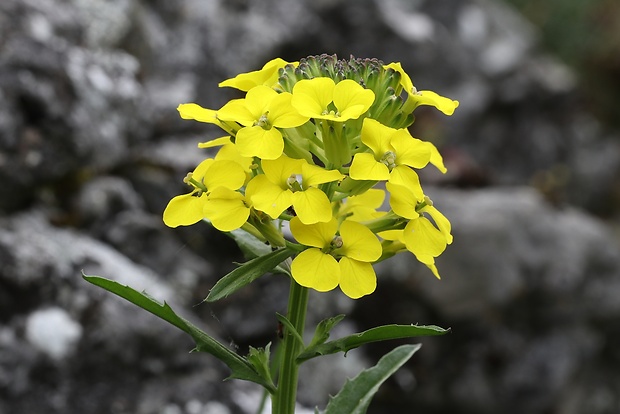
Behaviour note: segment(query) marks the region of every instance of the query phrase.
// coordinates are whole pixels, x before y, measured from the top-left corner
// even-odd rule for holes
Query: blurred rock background
[[[335,293],[311,296],[314,319],[345,312],[350,315],[335,336],[387,323],[436,324],[453,329],[449,336],[423,340],[422,350],[378,393],[369,413],[449,413],[608,414],[620,412],[620,253],[617,228],[620,197],[619,87],[620,9],[615,1],[443,0],[302,0],[178,0],[3,0],[0,4],[0,414],[39,413],[237,414],[255,412],[261,393],[250,384],[222,380],[228,372],[210,355],[188,354],[193,342],[174,328],[81,280],[81,271],[113,278],[171,303],[180,313],[241,351],[277,340],[274,311],[285,311],[287,284],[283,277],[265,277],[222,303],[197,306],[218,278],[244,259],[230,240],[205,225],[173,230],[164,227],[160,216],[169,198],[185,190],[182,179],[205,155],[195,143],[219,136],[215,127],[178,119],[176,105],[190,101],[215,109],[237,94],[216,88],[218,81],[257,68],[276,55],[290,61],[312,54],[333,53],[401,62],[419,88],[433,90],[462,102],[455,115],[449,118],[429,108],[419,108],[412,132],[442,149],[449,171],[446,176],[424,173],[428,193],[453,222],[455,241],[438,263],[444,279],[439,283],[411,257],[399,257],[378,266],[380,277],[377,293],[355,302]],[[304,366],[299,401],[304,408],[324,407],[327,394],[399,343],[394,340]]]

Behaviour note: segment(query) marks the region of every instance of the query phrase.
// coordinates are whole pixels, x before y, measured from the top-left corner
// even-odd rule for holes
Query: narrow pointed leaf
[[[313,338],[308,346],[309,348],[325,343],[329,338],[331,330],[341,321],[343,320],[345,316],[343,313],[339,315],[323,320],[317,325]]]
[[[297,252],[288,248],[283,248],[255,258],[243,264],[219,280],[211,290],[205,301],[209,302],[213,302],[226,297],[250,283],[266,273],[271,271],[283,261]]]
[[[89,282],[119,296],[166,321],[190,335],[195,341],[197,351],[209,353],[225,363],[232,371],[230,378],[246,380],[260,384],[271,392],[275,391],[275,387],[270,380],[261,376],[248,361],[234,352],[200,329],[176,314],[166,302],[162,304],[145,294],[112,280],[97,276],[83,275],[84,279]]]
[[[305,346],[303,339],[301,335],[296,329],[290,321],[285,316],[281,314],[276,312],[276,316],[278,320],[295,338],[300,344],[302,348]]]
[[[325,355],[340,352],[346,352],[367,343],[394,339],[442,335],[451,331],[432,325],[425,326],[413,325],[386,325],[373,328],[363,332],[351,335],[332,341],[308,347],[298,356],[297,361],[302,362],[321,355]]]
[[[347,381],[340,392],[330,400],[325,411],[321,414],[339,414],[343,413],[352,414],[365,414],[370,403],[373,397],[382,383],[412,357],[413,355],[421,346],[419,343],[414,345],[403,345],[383,356],[375,366],[363,371],[353,379]]]

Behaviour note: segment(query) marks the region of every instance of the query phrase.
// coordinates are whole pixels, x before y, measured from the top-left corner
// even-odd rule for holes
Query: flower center
[[[268,120],[268,117],[269,111],[265,112],[267,113],[262,114],[258,120],[254,123],[254,126],[259,126],[264,129],[267,130],[271,129],[271,125]]]
[[[291,174],[287,180],[286,183],[287,187],[293,192],[302,191],[303,189],[301,185],[301,181],[302,179],[301,175],[293,174]]]
[[[193,196],[200,197],[203,193],[208,192],[207,188],[203,183],[198,181],[194,178],[193,177],[193,173],[189,172],[183,180],[183,182],[193,187],[197,190],[196,192],[192,194]]]
[[[382,163],[387,166],[390,171],[394,168],[396,167],[396,155],[395,153],[391,151],[387,151],[382,157],[380,161]]]
[[[341,248],[343,245],[343,241],[341,236],[335,236],[333,240],[331,241],[330,246],[333,249],[331,250],[335,250]]]
[[[334,236],[334,237],[331,242],[322,249],[321,250],[323,253],[331,255],[335,257],[337,257],[336,250],[337,250],[343,247],[343,242],[342,237],[338,235],[339,236]]]
[[[330,115],[337,118],[340,118],[340,112],[328,109],[324,109],[322,113],[321,111],[321,115]]]

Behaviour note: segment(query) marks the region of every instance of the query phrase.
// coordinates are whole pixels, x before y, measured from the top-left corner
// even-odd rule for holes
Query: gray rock
[[[174,108],[185,101],[216,109],[237,93],[216,83],[237,73],[257,69],[276,55],[292,61],[308,55],[327,52],[401,62],[419,89],[431,89],[462,102],[452,118],[421,108],[411,132],[440,146],[450,173],[444,176],[423,173],[423,182],[488,188],[470,192],[428,188],[438,207],[453,220],[455,242],[438,262],[444,279],[437,281],[411,258],[398,257],[379,266],[379,289],[369,297],[352,303],[337,293],[312,297],[310,318],[315,321],[340,313],[349,313],[347,332],[382,323],[433,323],[454,328],[452,335],[427,339],[413,362],[378,395],[371,412],[449,412],[607,413],[618,412],[617,349],[620,286],[617,241],[587,211],[616,214],[620,157],[616,135],[585,112],[574,73],[540,50],[537,32],[511,9],[491,0],[391,1],[167,1],[1,0],[0,9],[0,322],[0,412],[42,413],[85,412],[188,413],[206,411],[248,412],[236,399],[248,394],[251,407],[259,399],[255,387],[220,381],[228,373],[209,356],[186,353],[193,345],[185,335],[135,307],[82,281],[80,271],[116,278],[161,300],[168,300],[190,320],[203,320],[208,330],[243,349],[276,341],[274,311],[283,312],[286,300],[285,278],[263,278],[220,304],[196,306],[216,281],[242,259],[232,242],[206,225],[170,230],[161,225],[161,214],[170,197],[187,190],[180,180],[209,153],[196,150],[195,144],[222,135],[214,125],[181,120]],[[83,331],[56,362],[28,342],[29,317],[46,308],[62,309]],[[311,406],[339,381],[335,374],[326,382],[322,365],[306,371],[308,386],[299,393],[303,404]],[[369,346],[359,360],[337,356],[325,362],[351,374],[394,346],[390,344]],[[522,186],[533,184],[544,196]]]
[[[604,346],[615,337],[612,320],[618,317],[617,299],[620,276],[620,252],[616,238],[601,222],[571,208],[559,209],[548,204],[539,194],[528,188],[495,188],[475,191],[427,189],[436,206],[451,219],[455,241],[437,261],[443,280],[437,281],[424,266],[414,264],[414,259],[409,253],[397,256],[382,266],[378,294],[382,294],[381,282],[394,283],[409,291],[410,300],[420,301],[453,328],[453,336],[431,341],[439,349],[425,356],[430,359],[439,358],[446,367],[421,380],[412,404],[439,404],[437,391],[427,383],[448,381],[446,390],[452,403],[467,412],[488,413],[546,412],[560,406],[565,392],[594,366],[604,367],[609,363]],[[445,356],[452,344],[458,344],[459,355]],[[408,313],[396,313],[392,318],[406,318]],[[574,399],[576,405],[586,404],[585,399]]]

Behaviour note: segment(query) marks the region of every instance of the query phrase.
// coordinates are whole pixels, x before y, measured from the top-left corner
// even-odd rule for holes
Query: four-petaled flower
[[[387,180],[391,183],[410,187],[416,195],[422,196],[423,192],[417,173],[411,168],[422,168],[433,161],[431,156],[433,151],[437,151],[432,144],[412,137],[406,129],[395,129],[388,127],[373,119],[367,118],[362,123],[361,140],[373,153],[363,152],[355,154],[349,171],[350,177],[356,180]],[[439,167],[445,169],[442,163]]]
[[[323,119],[340,122],[344,122],[350,119],[356,119],[368,110],[374,101],[375,97],[373,90],[363,88],[360,84],[350,79],[343,80],[336,84],[331,78],[319,77],[298,81],[293,88],[293,97],[291,104],[301,115],[316,119]]]
[[[224,231],[230,231],[228,223],[230,219],[224,219],[221,215],[215,214],[219,211],[217,206],[223,206],[218,200],[224,197],[230,197],[222,194],[237,190],[242,187],[246,179],[246,175],[242,167],[234,161],[207,159],[198,165],[194,171],[187,176],[185,181],[194,188],[190,193],[177,196],[170,200],[163,214],[164,223],[170,227],[185,226],[194,224],[205,218],[209,218],[217,229]],[[239,219],[231,219],[235,222]],[[217,203],[211,206],[210,203]],[[219,226],[220,222],[224,226]]]
[[[432,91],[426,90],[418,91],[413,84],[410,77],[404,70],[400,62],[396,63],[394,62],[384,66],[386,68],[391,68],[400,74],[401,78],[400,84],[408,95],[408,100],[407,105],[411,106],[411,110],[420,105],[426,105],[433,106],[446,115],[452,115],[457,107],[459,106],[459,102],[439,95]]]
[[[276,218],[292,205],[299,219],[305,224],[330,221],[332,217],[331,203],[326,194],[317,187],[318,185],[342,179],[344,177],[338,170],[327,170],[318,166],[310,164],[306,160],[294,159],[283,155],[275,160],[262,160],[262,167],[264,174],[257,175],[247,184],[247,192],[252,193],[251,200],[255,208],[266,213],[272,218]]]
[[[452,243],[451,226],[446,217],[434,207],[428,196],[421,199],[417,198],[411,190],[406,187],[389,183],[385,185],[390,194],[390,205],[394,213],[409,220],[402,233],[402,238],[408,250],[413,253],[420,262],[429,265],[434,264],[434,258],[440,255],[445,249],[447,245]],[[431,215],[435,225],[423,214]]]
[[[346,217],[346,219],[359,222],[372,220],[381,217],[387,213],[383,211],[377,211],[383,204],[385,197],[385,191],[381,189],[373,189],[368,190],[360,195],[347,197],[342,203],[338,211],[339,216]]]
[[[345,295],[355,299],[373,292],[376,287],[376,276],[371,263],[379,259],[382,251],[381,244],[375,235],[366,227],[359,223],[346,220],[339,225],[337,220],[333,219],[325,223],[319,223],[308,225],[303,224],[299,218],[295,217],[290,221],[290,229],[297,242],[310,247],[298,254],[291,264],[291,272],[294,279],[302,286],[309,287],[322,292],[332,290],[338,285]]]
[[[282,134],[277,128],[292,128],[297,127],[307,122],[309,118],[298,113],[291,105],[292,95],[287,92],[279,93],[263,84],[249,90],[245,98],[232,100],[217,111],[217,118],[224,121],[234,121],[244,126],[236,132],[235,144],[240,154],[249,157],[256,156],[262,159],[271,160],[278,158],[282,154],[284,147],[284,142]]]

